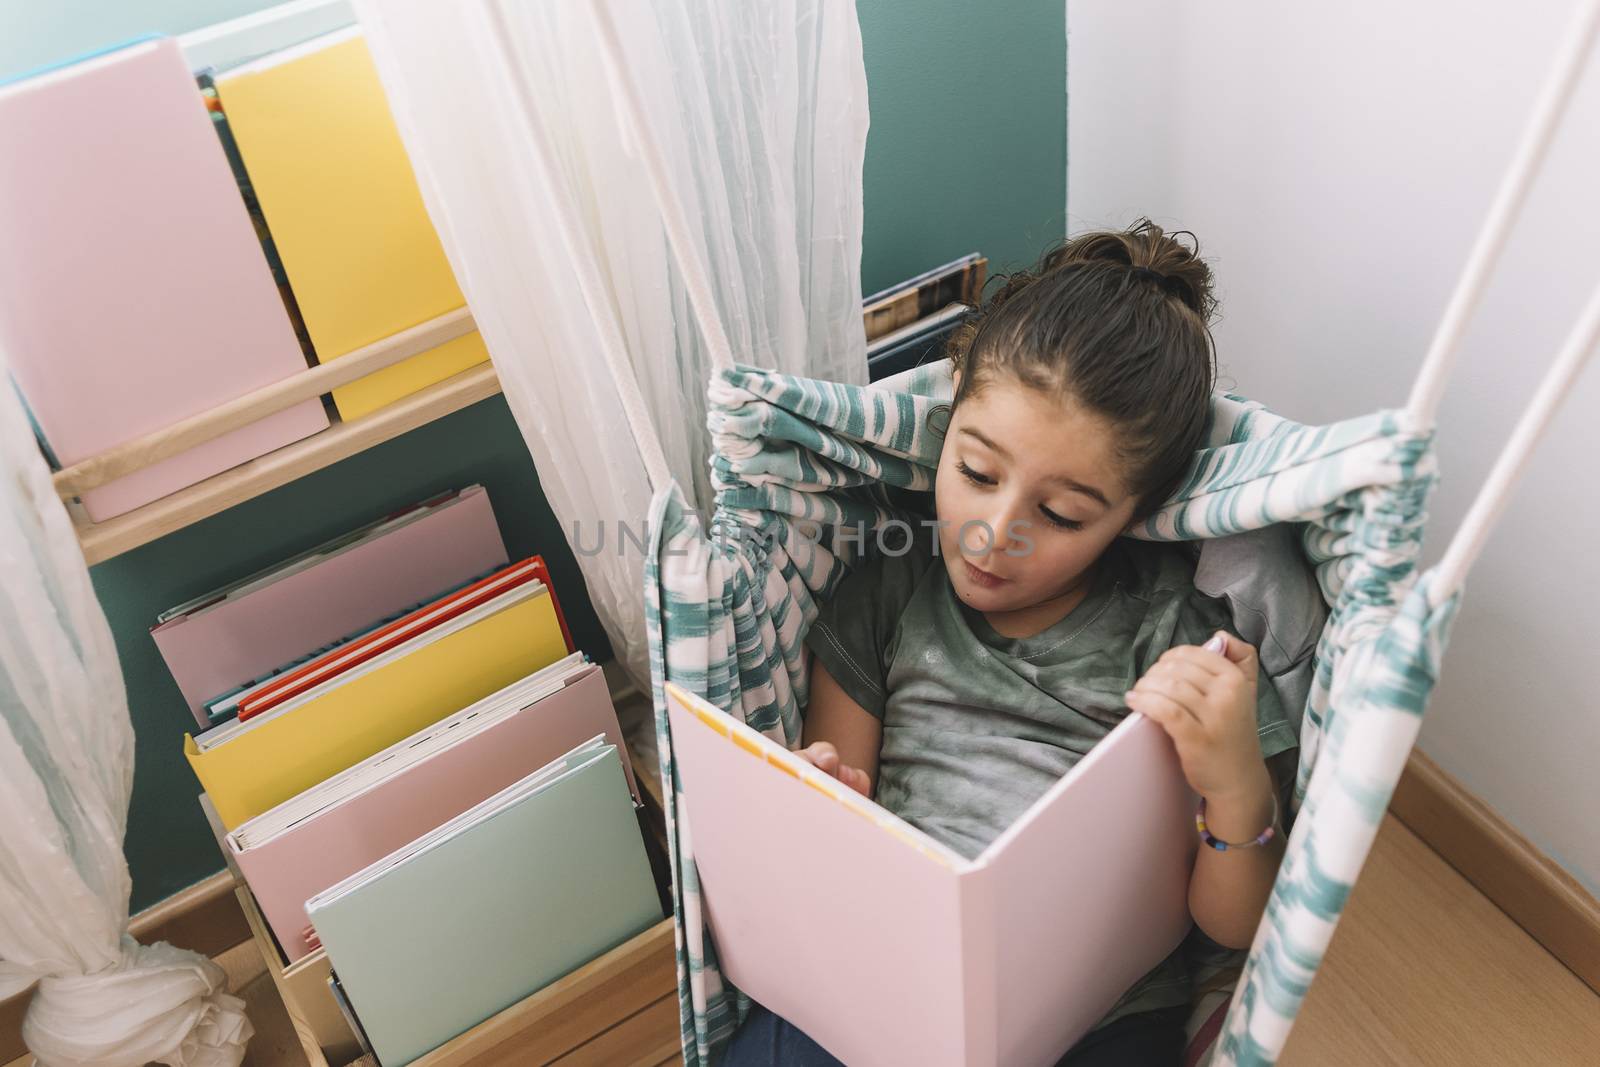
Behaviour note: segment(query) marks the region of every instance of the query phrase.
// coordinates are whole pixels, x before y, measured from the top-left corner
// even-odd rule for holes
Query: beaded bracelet
[[[1272,796],[1273,806],[1273,814],[1266,829],[1251,841],[1237,843],[1222,841],[1208,830],[1204,817],[1206,802],[1205,797],[1201,797],[1196,815],[1196,827],[1203,841],[1213,849],[1223,851],[1230,849],[1264,845],[1274,837],[1279,814],[1278,800],[1275,792]]]

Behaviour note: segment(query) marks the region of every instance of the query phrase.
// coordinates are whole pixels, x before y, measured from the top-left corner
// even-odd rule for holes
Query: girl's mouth
[[[972,583],[982,588],[995,588],[1004,584],[1008,579],[1001,578],[977,567],[969,561],[964,560],[967,576]]]

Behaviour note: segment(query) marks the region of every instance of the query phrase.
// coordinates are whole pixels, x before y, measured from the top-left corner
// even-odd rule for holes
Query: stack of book
[[[970,320],[981,301],[987,275],[987,259],[978,253],[972,253],[864,298],[869,378],[874,382],[945,357],[945,346],[957,329]]]
[[[637,814],[639,794],[602,670],[573,646],[541,558],[509,563],[485,490],[475,486],[428,499],[167,612],[151,631],[201,730],[184,741],[229,866],[246,885],[285,972],[315,968],[348,1012],[350,1026],[384,1067],[407,1063],[660,921],[662,909]]]
[[[57,468],[78,463],[177,424],[463,307],[465,301],[428,214],[366,46],[343,4],[296,3],[297,13],[245,19],[187,41],[153,35],[0,82],[0,215],[8,220],[0,251],[0,341],[47,458]],[[329,427],[329,412],[311,398],[82,494],[90,521],[110,519]],[[341,420],[354,420],[488,360],[482,336],[471,331],[331,391],[331,406]]]

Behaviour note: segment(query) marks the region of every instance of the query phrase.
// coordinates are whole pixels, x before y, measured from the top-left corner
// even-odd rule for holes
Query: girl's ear
[[[961,370],[958,368],[952,371],[953,394],[959,392],[961,377]]]

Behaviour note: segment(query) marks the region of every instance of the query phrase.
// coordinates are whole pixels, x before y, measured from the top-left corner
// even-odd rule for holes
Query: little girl
[[[848,575],[808,632],[814,664],[801,755],[966,857],[976,856],[1133,709],[1162,725],[1175,745],[1187,781],[1203,799],[1206,830],[1229,849],[1199,848],[1188,903],[1198,931],[1133,987],[1060,1061],[1069,1067],[1179,1065],[1192,992],[1184,946],[1249,947],[1282,856],[1281,786],[1291,779],[1297,738],[1270,687],[1260,681],[1256,652],[1233,632],[1226,606],[1193,588],[1193,554],[1181,546],[1118,537],[1169,499],[1206,432],[1214,380],[1209,269],[1189,249],[1146,220],[1125,232],[1088,233],[1049,253],[1034,272],[1014,275],[950,344],[956,386],[934,488],[937,519],[900,552],[884,550]],[[729,1045],[725,1064],[834,1065],[837,1061],[794,1027],[756,1006]]]

